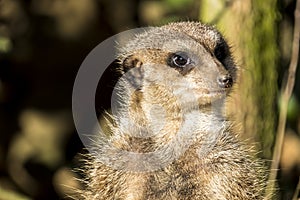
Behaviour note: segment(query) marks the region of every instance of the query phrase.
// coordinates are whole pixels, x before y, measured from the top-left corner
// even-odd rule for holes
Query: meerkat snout
[[[220,87],[223,88],[230,88],[232,86],[233,82],[233,80],[231,76],[227,74],[228,75],[223,75],[219,76],[217,80]]]

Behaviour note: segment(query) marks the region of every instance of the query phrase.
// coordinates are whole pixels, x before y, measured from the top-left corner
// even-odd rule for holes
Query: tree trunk
[[[235,0],[230,1],[218,0],[202,0],[200,10],[200,18],[203,22],[216,24],[223,33],[232,46],[232,50],[234,55],[237,59],[240,70],[239,77],[231,98],[228,104],[228,114],[233,115],[238,122],[242,124],[242,132],[246,138],[252,138],[262,146],[258,148],[262,150],[262,157],[271,159],[273,142],[276,131],[276,111],[275,107],[277,91],[277,65],[278,57],[276,21],[278,17],[277,12],[276,1],[272,0],[245,0],[241,1]]]

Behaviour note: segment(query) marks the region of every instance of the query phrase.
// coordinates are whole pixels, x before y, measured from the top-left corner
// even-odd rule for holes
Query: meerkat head
[[[236,79],[236,67],[232,58],[229,47],[220,33],[212,27],[196,22],[181,22],[177,23],[173,23],[160,27],[154,27],[137,36],[126,44],[120,51],[120,59],[123,71],[126,73],[131,86],[135,87],[141,93],[140,97],[149,104],[154,102],[168,105],[172,99],[184,107],[194,104],[204,107],[213,103],[213,102],[226,96]]]

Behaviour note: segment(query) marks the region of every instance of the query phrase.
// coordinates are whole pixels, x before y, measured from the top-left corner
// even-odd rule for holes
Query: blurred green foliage
[[[193,0],[163,0],[168,6],[170,9],[174,9],[179,10],[177,9],[182,9],[193,3]]]
[[[1,37],[0,35],[0,53],[8,53],[12,48],[12,44],[10,39],[6,37]]]
[[[1,187],[0,185],[0,199],[3,200],[31,200],[31,199],[22,195],[16,193],[12,191],[7,191],[2,188]]]
[[[288,106],[287,115],[287,117],[288,121],[293,122],[297,122],[297,120],[299,116],[300,110],[300,105],[298,100],[296,96],[294,95],[291,96]],[[281,103],[282,99],[283,98],[279,98],[279,102],[278,103],[279,107],[281,106],[282,102]]]

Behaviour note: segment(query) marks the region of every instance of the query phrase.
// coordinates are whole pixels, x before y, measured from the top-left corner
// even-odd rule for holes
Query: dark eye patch
[[[222,37],[217,43],[217,44],[214,50],[214,54],[217,59],[225,66],[224,63],[225,59],[229,56],[229,48],[227,44]]]

